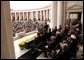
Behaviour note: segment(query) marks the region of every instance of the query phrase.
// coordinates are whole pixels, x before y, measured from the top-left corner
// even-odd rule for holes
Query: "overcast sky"
[[[52,2],[50,1],[10,1],[10,8],[15,10],[19,10],[32,9],[39,8],[47,6]]]

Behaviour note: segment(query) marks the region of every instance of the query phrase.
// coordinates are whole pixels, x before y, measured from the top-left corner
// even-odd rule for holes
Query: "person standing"
[[[62,28],[60,24],[58,31],[60,31],[60,33]]]

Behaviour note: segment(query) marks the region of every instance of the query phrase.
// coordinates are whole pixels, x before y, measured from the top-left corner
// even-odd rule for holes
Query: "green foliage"
[[[23,41],[19,43],[19,45],[22,51],[25,47],[25,41]]]
[[[26,47],[27,47],[25,43],[26,43],[34,39],[35,37],[36,39],[36,36],[32,36],[28,38],[23,41],[22,40],[19,44],[19,46],[21,49],[22,50],[26,49]]]

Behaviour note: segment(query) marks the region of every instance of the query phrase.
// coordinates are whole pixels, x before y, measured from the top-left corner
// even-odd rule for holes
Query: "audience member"
[[[58,31],[62,32],[61,31],[62,28],[60,24],[59,27]]]

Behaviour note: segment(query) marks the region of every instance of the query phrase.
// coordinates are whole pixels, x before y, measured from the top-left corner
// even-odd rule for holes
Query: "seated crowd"
[[[81,36],[80,38],[81,32],[80,28],[79,30],[80,26],[79,23],[77,23],[73,25],[72,25],[70,28],[67,24],[64,29],[61,28],[61,24],[59,29],[58,30],[56,26],[55,29],[52,29],[52,32],[48,24],[46,23],[44,27],[43,25],[43,29],[40,31],[38,31],[38,37],[34,38],[36,39],[32,41],[34,42],[30,44],[30,47],[33,52],[35,52],[39,50],[39,49],[43,52],[45,57],[48,57],[49,56],[53,58],[53,59],[64,58],[64,59],[67,58],[68,59],[72,57],[76,58],[77,51],[78,49],[77,44],[78,46],[78,42],[81,42]]]
[[[18,33],[25,31],[26,33],[36,30],[37,27],[38,31],[39,29],[40,31],[43,26],[43,24],[40,25],[37,21],[35,22],[29,19],[28,21],[12,21],[12,26],[13,34],[14,38],[17,32]]]

